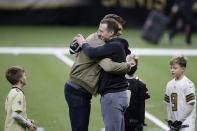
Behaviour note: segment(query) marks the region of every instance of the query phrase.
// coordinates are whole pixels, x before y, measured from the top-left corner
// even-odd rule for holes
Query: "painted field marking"
[[[74,62],[68,57],[64,55],[70,54],[69,53],[69,48],[48,47],[47,47],[0,47],[0,54],[11,54],[15,55],[24,54],[39,54],[48,55],[50,54],[55,55],[55,56],[66,64],[67,64],[71,67],[73,64]],[[170,56],[180,54],[188,56],[197,56],[197,50],[195,49],[168,49],[150,48],[133,48],[135,49],[131,49],[131,51],[140,56]],[[170,128],[157,118],[151,114],[147,112],[145,112],[145,117],[156,124],[157,125],[163,129],[160,130],[170,130],[168,129]],[[103,128],[100,130],[104,131],[105,129]],[[158,130],[160,129],[155,129]]]
[[[0,47],[0,54],[54,54],[56,53],[69,54],[69,48],[53,47]],[[197,56],[197,49],[178,49],[156,48],[133,48],[132,47],[131,52],[133,52],[137,55],[142,56],[171,56],[175,55],[180,54],[188,56]]]

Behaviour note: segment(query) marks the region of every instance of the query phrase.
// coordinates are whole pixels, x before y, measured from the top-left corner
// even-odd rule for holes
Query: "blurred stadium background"
[[[59,59],[53,54],[20,54],[14,51],[12,54],[6,53],[2,53],[5,47],[35,47],[54,48],[67,48],[71,40],[76,34],[81,33],[86,36],[96,31],[100,20],[108,13],[115,13],[123,17],[127,22],[124,29],[122,37],[128,40],[130,45],[131,51],[135,52],[137,48],[148,48],[159,49],[164,48],[168,50],[179,49],[186,49],[197,53],[197,35],[194,31],[192,38],[192,45],[188,46],[184,44],[185,36],[183,31],[175,37],[171,45],[167,44],[165,40],[165,34],[168,30],[163,34],[158,44],[153,44],[142,39],[141,34],[142,27],[150,11],[155,10],[159,11],[169,16],[170,8],[174,4],[174,0],[91,0],[17,0],[0,0],[0,64],[0,113],[0,131],[4,129],[5,114],[4,103],[7,95],[10,89],[10,85],[6,80],[4,75],[7,68],[11,66],[18,65],[24,66],[27,74],[28,83],[24,88],[25,95],[27,100],[27,109],[28,117],[35,120],[38,126],[45,128],[45,131],[71,131],[68,113],[68,108],[64,98],[63,90],[64,84],[68,77],[70,70],[70,66]],[[166,108],[163,99],[166,83],[172,78],[170,74],[169,65],[170,55],[160,56],[151,56],[141,55],[139,62],[140,67],[136,74],[146,83],[152,98],[146,101],[146,111],[150,113],[166,124]],[[101,115],[99,96],[92,98],[92,105],[90,122],[89,127],[89,131],[100,131],[104,126]],[[188,56],[188,66],[185,73],[194,83],[197,87],[197,72],[196,68],[197,64],[197,55]],[[145,131],[162,131],[163,129],[152,121],[146,119],[147,126],[145,127]],[[197,24],[196,20],[197,16],[197,0],[193,6],[193,14],[194,28],[197,32]],[[74,61],[74,57],[70,55],[64,55]]]

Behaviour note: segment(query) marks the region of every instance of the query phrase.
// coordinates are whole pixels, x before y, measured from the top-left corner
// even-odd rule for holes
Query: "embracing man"
[[[124,74],[113,74],[102,70],[99,83],[99,87],[98,91],[101,96],[101,109],[104,122],[105,126],[105,131],[125,131],[124,116],[124,112],[127,107],[128,107],[129,103],[126,91],[128,87],[128,83],[126,79]],[[76,38],[75,36],[76,41],[82,46],[82,49],[87,56],[91,58],[97,58],[101,59],[105,58],[109,58],[113,61],[120,63],[122,62],[126,62],[126,56],[130,53],[128,42],[124,39],[118,37],[119,26],[117,21],[111,18],[107,18],[109,19],[105,19],[101,20],[98,31],[98,35],[101,40],[105,41],[105,45],[94,48],[96,47],[91,47],[85,40],[83,36],[79,34]]]
[[[101,72],[101,68],[108,72],[118,74],[124,74],[131,71],[136,68],[131,68],[129,64],[125,63],[118,63],[114,62],[107,58],[103,59],[93,59],[89,58],[82,49],[77,55],[77,56],[73,65],[69,76],[69,80],[66,82],[64,90],[65,96],[69,109],[69,114],[71,123],[72,131],[88,131],[89,120],[91,105],[91,101],[92,95],[96,96],[98,89],[98,83]],[[100,39],[97,32],[95,32],[87,37],[86,42],[88,42],[91,46],[96,47],[101,46],[105,44],[105,42]],[[122,33],[122,29],[125,22],[121,17],[115,14],[108,14],[102,19],[112,18],[118,22],[119,29],[117,33],[117,35],[121,35]]]

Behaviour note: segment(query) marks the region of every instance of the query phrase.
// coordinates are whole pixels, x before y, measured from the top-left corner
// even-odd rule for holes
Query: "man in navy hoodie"
[[[100,78],[99,89],[98,91],[100,95],[101,93],[101,109],[104,122],[105,126],[105,131],[124,131],[125,129],[124,118],[124,113],[125,109],[129,106],[128,97],[126,91],[128,87],[128,83],[124,75],[117,75],[111,74],[102,70],[102,72]],[[118,23],[113,19],[108,18],[110,19],[103,19],[100,23],[98,31],[98,35],[100,39],[106,42],[106,44],[102,46],[94,48],[90,46],[89,45],[85,40],[81,34],[80,34],[76,37],[75,38],[79,45],[81,45],[83,50],[88,57],[93,58],[109,58],[116,62],[124,62],[126,61],[126,57],[129,53],[130,55],[130,50],[128,48],[128,43],[125,39],[119,38],[118,39],[117,33],[119,29],[118,27]]]

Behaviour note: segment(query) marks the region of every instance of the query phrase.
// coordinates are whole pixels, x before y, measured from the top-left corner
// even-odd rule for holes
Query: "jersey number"
[[[177,111],[177,94],[176,93],[172,93],[171,96],[171,101],[173,105],[172,107],[172,111]]]

